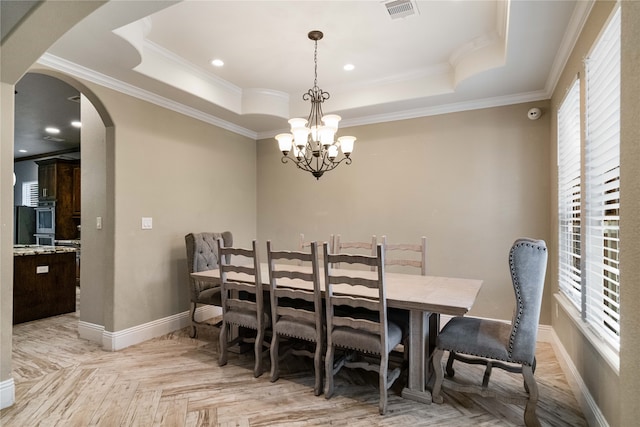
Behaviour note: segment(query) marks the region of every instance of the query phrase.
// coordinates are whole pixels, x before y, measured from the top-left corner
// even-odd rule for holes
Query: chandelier
[[[342,136],[334,140],[341,117],[333,114],[323,115],[321,103],[330,98],[330,94],[317,87],[317,42],[323,38],[323,32],[315,30],[308,33],[308,38],[315,42],[314,61],[314,86],[301,96],[304,101],[310,100],[311,108],[308,118],[292,118],[288,122],[291,126],[291,133],[284,133],[276,135],[280,150],[283,154],[282,163],[287,163],[291,159],[297,167],[312,174],[318,180],[325,172],[333,170],[341,163],[351,164],[352,160],[350,156],[353,150],[356,138],[352,136]],[[341,150],[342,156],[338,155]],[[293,150],[292,155],[288,155]]]

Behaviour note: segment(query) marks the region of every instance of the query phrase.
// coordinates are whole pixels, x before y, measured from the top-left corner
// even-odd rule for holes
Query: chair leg
[[[323,350],[321,341],[316,341],[315,346],[314,363],[315,375],[315,379],[314,393],[317,397],[322,393],[323,371],[322,354],[322,350]]]
[[[227,364],[227,337],[228,323],[223,321],[219,336],[219,366],[223,366]]]
[[[432,401],[439,404],[443,403],[443,397],[440,395],[443,381],[444,379],[444,372],[442,363],[442,359],[444,352],[442,349],[436,348],[433,353],[432,357],[432,361],[433,365],[435,378],[432,390]]]
[[[265,333],[264,328],[257,330],[255,345],[254,346],[255,356],[254,377],[258,377],[262,375],[263,371],[262,364],[263,342]]]
[[[387,399],[388,377],[388,355],[383,354],[381,356],[379,372],[379,386],[380,390],[379,407],[379,411],[380,415],[385,415],[387,408]]]
[[[325,360],[325,377],[326,375],[324,393],[326,399],[329,399],[332,395],[334,391],[334,385],[333,380],[334,370],[333,366],[334,356],[334,352],[335,350],[333,345],[328,345]]]
[[[455,374],[455,370],[453,369],[453,365],[455,358],[455,354],[454,352],[450,352],[448,360],[446,366],[446,371],[447,377],[448,377],[452,378]]]
[[[528,427],[539,427],[540,423],[535,413],[538,399],[538,391],[536,382],[533,375],[533,370],[532,366],[522,365],[522,371],[525,383],[525,384],[529,391],[529,397],[525,408],[524,417],[525,425]]]
[[[536,367],[537,361],[535,357],[534,355],[534,357],[532,367],[532,373],[535,374]],[[529,389],[527,384],[525,380],[524,384],[524,388],[527,393],[529,393]]]
[[[272,333],[272,338],[270,350],[271,362],[271,382],[277,381],[279,377],[279,336],[274,330]]]
[[[197,332],[195,318],[195,313],[197,304],[195,302],[191,302],[190,315],[190,330],[189,334],[190,338],[196,338],[197,336]]]

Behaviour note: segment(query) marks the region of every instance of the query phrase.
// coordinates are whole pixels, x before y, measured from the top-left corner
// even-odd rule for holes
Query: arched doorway
[[[81,311],[78,329],[80,337],[102,344],[102,334],[106,321],[105,316],[111,316],[106,310],[108,298],[112,294],[113,258],[108,255],[113,253],[114,236],[112,220],[113,214],[113,171],[113,122],[104,105],[93,91],[74,78],[56,71],[45,69],[32,69],[31,72],[43,74],[59,79],[73,87],[80,93],[80,115],[82,123],[81,133],[82,149],[80,153],[82,167],[81,178],[81,222],[84,226],[81,231],[82,250],[82,266],[80,272],[81,293],[80,300]]]

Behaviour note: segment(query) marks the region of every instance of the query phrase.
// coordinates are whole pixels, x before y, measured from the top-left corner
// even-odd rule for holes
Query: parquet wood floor
[[[523,404],[506,404],[497,399],[462,393],[444,387],[444,405],[423,404],[403,399],[400,395],[402,384],[397,383],[389,392],[388,412],[384,417],[378,414],[377,376],[345,368],[337,375],[335,395],[330,399],[313,395],[312,365],[308,359],[287,359],[281,363],[281,378],[271,384],[268,371],[259,378],[253,378],[252,352],[230,355],[228,364],[222,368],[217,365],[217,331],[201,332],[197,339],[190,339],[186,329],[115,352],[105,352],[96,344],[78,338],[77,327],[78,313],[16,325],[13,332],[13,375],[16,391],[16,404],[1,411],[0,426],[16,426],[272,426],[276,425],[299,426],[507,426],[522,425]],[[549,344],[539,343],[538,348],[538,368],[536,372],[540,395],[537,413],[543,426],[585,426],[586,422]],[[511,395],[522,394],[521,376],[494,370],[490,386]],[[478,384],[482,379],[481,367],[456,364],[456,378],[463,379],[473,375]]]

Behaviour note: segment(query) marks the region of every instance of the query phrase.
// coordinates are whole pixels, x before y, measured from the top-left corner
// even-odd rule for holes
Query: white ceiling
[[[110,1],[69,31],[40,59],[40,63],[179,111],[254,138],[270,137],[287,128],[288,117],[307,117],[310,105],[301,98],[314,84],[314,43],[306,37],[310,29],[324,31],[324,38],[318,42],[318,86],[332,95],[323,106],[324,112],[342,115],[342,127],[549,98],[592,2],[560,0],[471,1],[467,0],[412,1],[416,14],[393,20],[382,1],[184,1],[176,2],[144,1]],[[214,57],[225,61],[221,69],[209,64]],[[347,62],[356,67],[350,72],[342,70]]]

